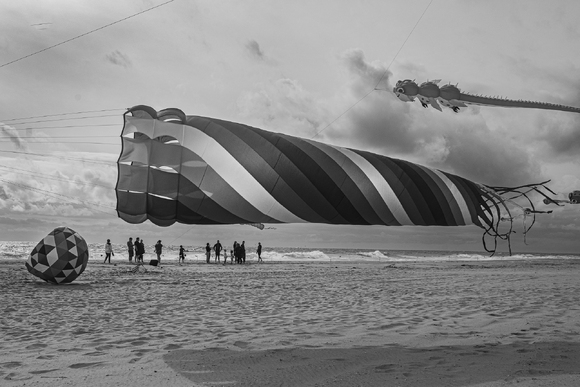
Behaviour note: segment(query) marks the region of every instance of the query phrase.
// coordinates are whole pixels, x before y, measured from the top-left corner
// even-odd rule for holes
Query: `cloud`
[[[511,128],[496,127],[489,124],[477,108],[469,109],[458,115],[450,111],[439,112],[433,109],[424,109],[418,104],[405,103],[397,99],[390,91],[393,87],[392,74],[381,61],[368,62],[361,49],[351,49],[339,56],[343,71],[343,81],[335,95],[327,100],[318,99],[297,81],[285,78],[257,85],[255,89],[243,95],[238,101],[238,108],[243,117],[259,127],[341,146],[366,150],[392,157],[400,158],[446,171],[488,185],[514,186],[543,180],[540,166],[533,156],[533,140],[522,140],[510,132]]]
[[[116,199],[114,189],[114,185],[116,170],[115,166],[87,165],[80,165],[53,161],[49,158],[42,162],[36,162],[26,159],[26,170],[23,170],[22,158],[14,158],[1,164],[11,164],[2,169],[3,188],[0,194],[0,208],[5,215],[49,216],[70,217],[88,216],[92,218],[109,217],[114,214],[115,203]],[[93,159],[99,156],[92,154]]]
[[[538,120],[538,129],[536,132],[536,139],[544,144],[546,149],[547,155],[552,158],[563,161],[568,160],[576,160],[580,151],[580,118],[577,114],[571,113],[563,113],[561,114],[541,116]]]
[[[245,120],[248,120],[265,129],[310,138],[324,122],[324,118],[328,115],[323,104],[319,103],[316,99],[295,80],[284,78],[258,85],[255,90],[246,93],[239,98],[237,102],[238,109]]]
[[[244,46],[247,54],[254,60],[271,65],[276,63],[275,61],[267,56],[266,55],[261,48],[258,42],[254,40],[249,40]]]
[[[15,145],[18,150],[22,150],[27,151],[27,146],[25,140],[21,139],[17,129],[11,126],[4,124],[0,123],[0,130],[3,136],[8,137],[13,144]]]
[[[0,186],[0,200],[8,200],[9,198],[9,197],[4,188]]]
[[[494,185],[516,185],[536,181],[541,174],[539,166],[531,156],[528,149],[522,148],[522,142],[511,137],[507,129],[491,128],[482,115],[478,114],[478,109],[468,110],[459,115],[449,111],[439,112],[433,109],[422,109],[419,104],[405,103],[397,99],[390,91],[393,86],[392,74],[380,62],[369,62],[365,59],[362,51],[357,49],[345,52],[341,57],[349,78],[349,92],[352,100],[357,100],[365,96],[380,81],[388,91],[376,91],[368,95],[349,112],[345,121],[332,130],[328,131],[327,136],[333,135],[342,138],[341,143],[350,143],[354,147],[373,150],[378,153],[403,158],[454,173],[478,182]]]
[[[106,55],[106,60],[111,63],[125,68],[129,68],[132,67],[132,63],[128,56],[124,54],[117,50],[113,51],[113,52]]]

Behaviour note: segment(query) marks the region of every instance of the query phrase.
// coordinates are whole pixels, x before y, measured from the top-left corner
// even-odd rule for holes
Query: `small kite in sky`
[[[58,284],[72,282],[84,271],[87,265],[89,256],[87,243],[82,236],[73,230],[67,227],[58,227],[41,240],[32,251],[25,265],[30,273],[48,282],[52,282]]]
[[[460,109],[469,105],[475,105],[505,107],[542,109],[563,111],[580,113],[580,108],[556,104],[549,103],[492,97],[475,95],[461,92],[459,88],[453,85],[449,84],[439,87],[438,84],[440,80],[427,81],[419,85],[413,80],[399,80],[393,90],[396,96],[401,100],[407,102],[413,102],[417,97],[425,109],[430,105],[441,112],[442,110],[441,106],[449,108],[458,113]]]
[[[129,223],[141,223],[148,220],[159,226],[168,226],[176,222],[190,224],[322,223],[331,224],[400,226],[405,225],[428,225],[451,226],[476,225],[484,229],[487,235],[508,239],[511,232],[502,233],[498,230],[501,213],[510,211],[507,203],[532,191],[539,191],[544,183],[510,188],[485,186],[452,174],[404,161],[364,151],[333,146],[314,141],[272,132],[233,122],[198,116],[186,116],[180,109],[165,109],[158,112],[149,106],[140,105],[129,109],[124,115],[125,124],[121,135],[122,149],[118,162],[118,180],[116,186],[118,216]]]

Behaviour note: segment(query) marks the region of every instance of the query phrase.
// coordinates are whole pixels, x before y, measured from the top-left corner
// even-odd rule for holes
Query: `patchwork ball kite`
[[[87,265],[89,256],[87,243],[82,236],[73,230],[67,227],[58,227],[41,240],[32,251],[26,263],[26,267],[30,273],[48,282],[52,282],[57,284],[72,282],[84,271]]]

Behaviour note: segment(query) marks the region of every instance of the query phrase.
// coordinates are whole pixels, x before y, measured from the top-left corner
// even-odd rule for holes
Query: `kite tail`
[[[523,217],[523,227],[524,243],[527,243],[526,238],[528,233],[536,222],[536,213],[549,213],[552,211],[538,211],[530,198],[530,194],[537,193],[549,200],[554,200],[549,197],[547,193],[557,195],[545,185],[551,181],[549,180],[543,182],[512,187],[503,187],[480,185],[482,199],[481,206],[483,211],[488,217],[480,217],[484,222],[484,231],[482,238],[484,249],[493,256],[496,252],[498,239],[507,241],[510,256],[511,254],[511,234],[516,232],[513,229],[513,223],[515,216],[512,215],[514,208],[522,211]],[[506,230],[500,230],[500,221],[507,220],[509,224]],[[493,241],[493,248],[489,247],[487,240],[490,236]],[[531,223],[527,225],[527,221],[528,216],[532,219]],[[502,212],[506,213],[508,217],[502,217]],[[521,201],[525,201],[525,206],[519,203]]]

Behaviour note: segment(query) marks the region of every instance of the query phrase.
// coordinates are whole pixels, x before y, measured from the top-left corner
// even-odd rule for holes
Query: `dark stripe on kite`
[[[257,151],[262,157],[279,175],[280,179],[275,189],[271,194],[277,199],[283,197],[285,192],[284,190],[286,185],[303,200],[311,204],[310,207],[311,211],[303,214],[302,219],[312,222],[319,222],[328,223],[328,219],[335,218],[338,214],[335,208],[331,206],[328,202],[316,188],[301,172],[271,141],[260,134],[263,130],[243,125],[220,120],[214,120],[218,123],[236,134],[240,138],[245,141],[248,146],[256,147]]]
[[[367,224],[351,205],[345,210],[342,201],[344,195],[340,189],[324,171],[321,167],[317,165],[307,154],[290,142],[282,135],[269,132],[250,127],[248,128],[266,139],[278,149],[285,157],[279,160],[280,169],[276,169],[282,173],[290,163],[297,168],[295,179],[286,179],[285,175],[284,178],[293,188],[305,178],[310,182],[309,187],[315,188],[309,192],[300,193],[301,196],[309,199],[309,195],[320,198],[326,202],[325,208],[329,208],[333,211],[328,214],[324,214],[327,223],[342,224]]]
[[[339,167],[343,168],[362,194],[376,216],[376,220],[372,224],[397,225],[401,225],[394,216],[378,191],[376,186],[356,162],[340,150],[333,147],[312,141],[309,141],[310,144],[319,148],[331,156],[338,165],[338,160],[342,160]],[[366,159],[350,149],[345,150],[351,152],[366,161]]]
[[[229,185],[223,190],[227,192],[231,190],[228,194],[233,194],[239,197],[234,197],[242,208],[236,207],[237,213],[244,216],[238,216],[222,206],[212,198],[208,197],[201,189],[182,176],[181,179],[181,193],[178,200],[185,207],[189,208],[191,212],[198,214],[205,218],[210,219],[216,223],[226,224],[231,223],[237,223],[258,222],[257,218],[263,220],[269,219],[269,222],[276,222],[259,211],[246,201],[241,198]]]
[[[466,225],[466,219],[464,219],[463,213],[455,195],[453,194],[452,187],[449,187],[447,184],[435,171],[425,167],[420,166],[424,172],[431,176],[434,181],[438,184],[446,199],[452,213],[452,215],[458,226]],[[449,183],[456,187],[450,180]],[[442,174],[444,172],[437,171]],[[463,199],[463,196],[460,197]]]
[[[355,210],[364,220],[366,224],[383,224],[383,223],[357,185],[345,170],[343,164],[338,164],[325,150],[330,152],[331,148],[328,146],[317,147],[308,142],[301,139],[290,137],[286,137],[290,142],[311,156],[315,163],[322,168],[325,172],[335,183],[344,195],[343,203],[350,203]],[[346,156],[342,154],[344,164]]]
[[[403,183],[406,177],[407,181],[411,180],[406,176],[406,174],[396,163],[392,162],[390,158],[384,156],[380,156],[366,151],[355,151],[360,155],[364,157],[377,169],[390,186],[397,197],[407,215],[413,224],[418,225],[427,225],[427,223],[424,219],[411,195],[407,190],[407,188]]]
[[[447,177],[454,183],[461,193],[468,207],[471,217],[471,221],[476,225],[483,227],[479,219],[479,215],[483,214],[480,205],[478,197],[474,193],[471,188],[466,184],[466,180],[458,176],[448,173],[444,172],[445,176]],[[485,217],[481,219],[485,219]]]
[[[335,164],[327,155],[324,163],[320,165],[302,148],[307,148],[307,143],[303,141],[298,141],[296,145],[290,136],[281,135],[277,143],[278,148],[286,155],[317,188],[323,195],[336,209],[341,217],[345,219],[347,224],[367,225],[369,224],[361,214],[357,210],[345,193],[329,174],[330,166]],[[336,219],[329,219],[330,223],[338,223]]]
[[[443,183],[437,184],[440,182],[440,178],[435,175],[433,176],[425,171],[421,166],[415,164],[414,169],[424,182],[429,186],[434,197],[437,201],[438,207],[442,212],[442,218],[438,221],[444,223],[441,225],[457,226],[458,222],[454,216],[446,194],[448,190],[447,186],[442,187]]]
[[[273,167],[281,154],[270,142],[255,133],[230,122],[213,122],[206,126],[206,133],[213,138],[237,160],[264,188],[268,192],[283,206],[299,218],[313,222],[323,222],[324,218],[319,215],[293,190]],[[244,137],[254,137],[251,147],[248,142],[244,141]]]
[[[402,160],[390,159],[395,163],[402,169],[403,169],[411,181],[408,183],[408,190],[417,206],[422,214],[428,225],[445,225],[445,217],[436,194],[431,188],[436,188],[429,185],[419,174],[420,169],[413,164]]]

